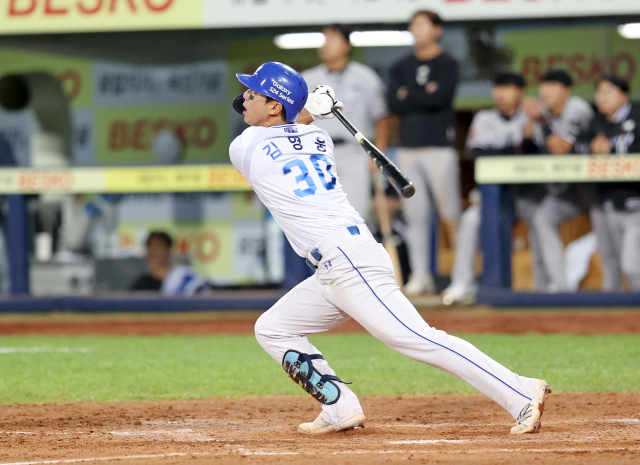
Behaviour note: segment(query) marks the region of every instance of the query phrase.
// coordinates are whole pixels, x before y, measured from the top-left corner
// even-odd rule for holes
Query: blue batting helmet
[[[235,74],[239,81],[250,89],[273,99],[281,103],[285,110],[287,122],[295,122],[307,101],[308,91],[307,85],[303,77],[295,70],[287,65],[277,62],[268,62],[263,64],[255,71],[253,75],[245,74]]]

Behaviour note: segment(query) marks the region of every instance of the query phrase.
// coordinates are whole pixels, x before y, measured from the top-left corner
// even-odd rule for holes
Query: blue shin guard
[[[323,359],[322,355],[316,354],[305,354],[292,350],[288,350],[284,355],[282,364],[289,377],[322,404],[331,405],[337,402],[340,396],[340,391],[335,382],[341,382],[345,384],[352,384],[341,381],[337,376],[320,374],[313,366],[312,360]]]

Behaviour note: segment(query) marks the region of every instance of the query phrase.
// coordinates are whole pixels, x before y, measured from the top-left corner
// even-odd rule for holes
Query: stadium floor
[[[489,464],[539,461],[546,464],[565,463],[637,463],[640,459],[640,392],[554,394],[549,398],[541,432],[534,435],[510,436],[511,418],[498,406],[479,394],[363,396],[362,403],[369,420],[365,429],[310,438],[296,432],[298,423],[313,420],[319,411],[318,404],[308,397],[280,396],[161,401],[43,404],[14,404],[0,406],[0,462],[7,464],[33,464],[111,462],[138,464],[229,463],[330,463],[335,464],[394,463],[403,461]],[[251,332],[258,313],[189,313],[185,314],[118,314],[96,315],[59,314],[35,316],[7,315],[0,317],[0,334],[208,334],[223,333],[240,334]],[[422,311],[426,320],[435,327],[458,333],[497,332],[518,334],[527,332],[601,334],[640,333],[640,311],[495,311],[484,309],[447,310]],[[343,332],[361,331],[356,323],[347,323],[337,330]]]

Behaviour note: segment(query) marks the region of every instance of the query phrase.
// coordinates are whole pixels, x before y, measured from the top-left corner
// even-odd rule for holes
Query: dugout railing
[[[546,306],[553,307],[576,306],[640,306],[640,292],[600,292],[596,291],[563,293],[515,292],[511,291],[511,275],[513,214],[512,201],[507,186],[517,184],[558,183],[640,182],[640,155],[632,154],[623,156],[584,156],[580,155],[562,156],[513,156],[479,157],[475,164],[475,178],[482,194],[480,239],[483,256],[483,272],[481,285],[477,298],[477,303],[498,306]]]

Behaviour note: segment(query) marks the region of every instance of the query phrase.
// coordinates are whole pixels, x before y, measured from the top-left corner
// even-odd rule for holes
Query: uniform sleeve
[[[634,125],[632,132],[633,132],[634,136],[633,140],[627,149],[629,153],[640,153],[640,112],[632,111],[628,120],[633,121]]]
[[[589,154],[591,141],[596,137],[597,128],[596,127],[596,118],[593,118],[588,127],[584,130],[579,133],[576,139],[574,146],[574,152],[578,154]]]
[[[243,165],[242,161],[244,152],[244,148],[242,142],[243,135],[238,135],[230,145],[229,150],[230,161],[240,174],[246,177],[243,171]]]
[[[371,76],[372,83],[369,98],[369,113],[372,120],[376,121],[388,115],[388,110],[385,98],[385,91],[383,82],[376,73],[372,71]]]
[[[583,101],[576,101],[576,104],[568,106],[566,115],[557,127],[554,127],[553,132],[568,143],[573,144],[575,143],[579,134],[587,129],[591,120],[593,117],[593,111],[589,105]]]
[[[403,81],[402,74],[402,62],[398,62],[390,69],[389,84],[387,92],[387,101],[390,111],[399,115],[409,112],[409,107],[406,99],[400,101],[397,97],[397,93],[400,87],[408,85]]]
[[[490,147],[492,139],[491,129],[487,115],[484,111],[480,111],[474,116],[467,137],[466,146],[468,151],[476,148],[486,148]]]

